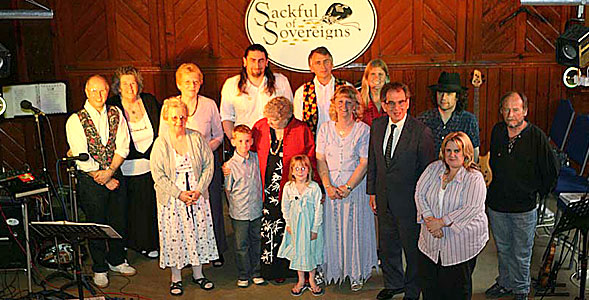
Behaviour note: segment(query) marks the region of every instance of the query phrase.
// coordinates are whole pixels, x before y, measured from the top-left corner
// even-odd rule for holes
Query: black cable
[[[52,128],[52,124],[51,126],[50,120],[47,115],[44,115],[46,121],[47,121],[51,137],[52,144],[53,148],[54,155],[57,161],[59,158],[57,154],[55,140],[54,134]]]
[[[65,200],[59,192],[56,193],[58,194],[57,196],[59,199],[61,203],[63,209],[64,217],[65,215],[65,220],[69,220],[69,218],[66,205]],[[58,184],[58,188],[64,188],[61,178],[59,166],[61,161],[58,159],[57,158],[56,165],[56,171]]]

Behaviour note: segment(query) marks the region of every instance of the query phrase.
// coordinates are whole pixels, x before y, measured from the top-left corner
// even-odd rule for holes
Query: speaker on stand
[[[32,278],[31,267],[32,269],[31,259],[29,227],[28,205],[26,200],[18,203],[0,202],[0,207],[2,214],[0,218],[0,270],[9,271],[24,271],[27,275],[28,292],[32,294]]]

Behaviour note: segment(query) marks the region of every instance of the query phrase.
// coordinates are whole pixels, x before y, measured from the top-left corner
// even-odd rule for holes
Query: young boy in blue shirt
[[[224,168],[226,192],[229,204],[229,212],[235,234],[236,252],[236,263],[238,271],[238,287],[245,288],[249,286],[250,277],[255,285],[262,285],[266,283],[260,274],[261,240],[261,224],[263,196],[258,157],[256,153],[249,151],[253,143],[251,129],[245,125],[238,125],[233,129],[231,142],[235,149],[233,157],[225,163]]]

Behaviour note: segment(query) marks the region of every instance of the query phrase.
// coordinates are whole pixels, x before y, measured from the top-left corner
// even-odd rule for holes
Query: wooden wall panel
[[[174,23],[166,25],[174,27],[173,33],[175,38],[173,46],[175,47],[174,56],[176,65],[200,57],[205,57],[209,55],[210,47],[207,26],[207,8],[205,0],[180,0],[178,1],[169,1],[172,10]]]
[[[120,0],[116,0],[115,22],[116,26],[116,39],[118,47],[117,56],[119,60],[136,61],[145,61],[149,62],[151,58],[150,18],[147,0],[138,0],[132,1]]]
[[[543,22],[537,18],[528,16],[526,26],[525,51],[527,52],[548,54],[553,55],[555,51],[555,47],[554,43],[561,32],[561,21],[565,12],[562,8],[537,6],[538,7],[529,7],[530,11],[542,17],[547,22]]]
[[[250,2],[246,0],[219,0],[217,3],[218,9],[217,9],[219,29],[219,57],[242,58],[244,49],[248,47],[250,43],[245,33],[245,13]]]
[[[423,53],[454,53],[457,49],[457,12],[458,0],[426,0],[423,4]]]
[[[380,57],[391,63],[408,62],[465,61],[466,22],[467,1],[445,0],[405,0],[403,1],[380,1],[377,7],[379,12],[378,17],[379,31],[376,36],[377,52]]]
[[[377,35],[380,43],[379,56],[383,57],[406,54],[413,54],[413,33],[411,29],[413,22],[413,1],[402,0],[404,1],[381,1],[379,7],[379,29]]]
[[[483,5],[482,9],[481,32],[473,32],[475,37],[482,37],[482,53],[513,53],[517,50],[515,49],[516,41],[514,37],[516,30],[516,25],[513,19],[510,21],[502,25],[500,23],[503,19],[513,13],[517,8],[516,1],[490,0],[482,1]]]
[[[476,48],[480,50],[481,55],[477,58],[481,60],[490,60],[524,62],[554,62],[555,40],[564,30],[564,26],[567,20],[574,16],[575,8],[568,6],[524,6],[527,11],[517,11],[522,7],[519,0],[487,0],[482,2],[482,10],[474,11],[473,22],[480,22],[481,32],[474,35],[474,43]],[[516,13],[515,17],[511,16]]]
[[[71,9],[72,15],[68,16],[66,25],[69,30],[68,39],[64,45],[71,49],[74,55],[69,58],[70,63],[106,60],[109,58],[108,51],[108,36],[105,1],[74,1],[71,5]],[[84,18],[77,17],[84,14]]]
[[[355,63],[365,63],[378,56],[389,64],[391,80],[407,82],[413,94],[409,113],[416,115],[432,107],[432,93],[427,87],[435,82],[442,71],[459,72],[464,85],[469,87],[469,111],[474,101],[470,77],[473,69],[480,69],[486,80],[480,90],[480,120],[482,149],[487,150],[492,126],[499,120],[498,105],[500,96],[510,90],[524,91],[530,99],[529,120],[547,131],[559,99],[568,94],[561,82],[562,68],[554,62],[554,42],[569,17],[574,16],[575,7],[527,7],[530,11],[542,16],[547,23],[523,13],[501,26],[498,23],[521,7],[518,0],[401,0],[397,1],[373,0],[378,13],[378,30],[373,44]],[[199,64],[205,75],[201,93],[218,101],[224,80],[240,71],[242,54],[249,42],[244,30],[244,16],[250,0],[75,0],[69,1],[41,0],[56,11],[56,19],[50,23],[52,31],[26,30],[14,42],[24,45],[18,52],[19,57],[27,57],[26,62],[19,62],[19,81],[64,80],[68,85],[68,111],[80,109],[85,100],[83,89],[84,81],[93,74],[101,74],[109,78],[116,67],[132,63],[143,72],[145,89],[161,100],[178,94],[174,79],[175,69],[180,63],[190,61]],[[38,152],[30,120],[0,120],[0,160],[14,165],[37,160]],[[66,116],[51,116],[57,138],[58,157],[66,148],[63,125]],[[312,79],[312,74],[291,72],[272,66],[273,70],[287,75],[294,91],[304,82]],[[359,82],[363,71],[360,66],[335,71],[335,75],[354,83]],[[39,45],[33,45],[32,40],[53,43],[53,58],[49,53],[41,60],[28,59],[39,55]],[[43,64],[52,64],[52,68],[29,77],[29,73]],[[24,28],[34,21],[20,21]],[[21,30],[14,29],[14,35],[21,34]]]

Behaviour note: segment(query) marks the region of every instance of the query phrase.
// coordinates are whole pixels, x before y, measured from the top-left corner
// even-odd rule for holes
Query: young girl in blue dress
[[[290,164],[289,181],[285,185],[283,189],[281,207],[286,224],[286,231],[278,252],[278,257],[290,259],[290,269],[298,271],[298,282],[291,290],[292,296],[300,296],[308,288],[316,296],[324,294],[323,289],[315,283],[315,274],[317,266],[323,264],[323,207],[321,201],[322,195],[319,185],[312,180],[311,162],[307,155],[297,155],[292,158]],[[305,272],[309,272],[309,287],[305,286]]]

